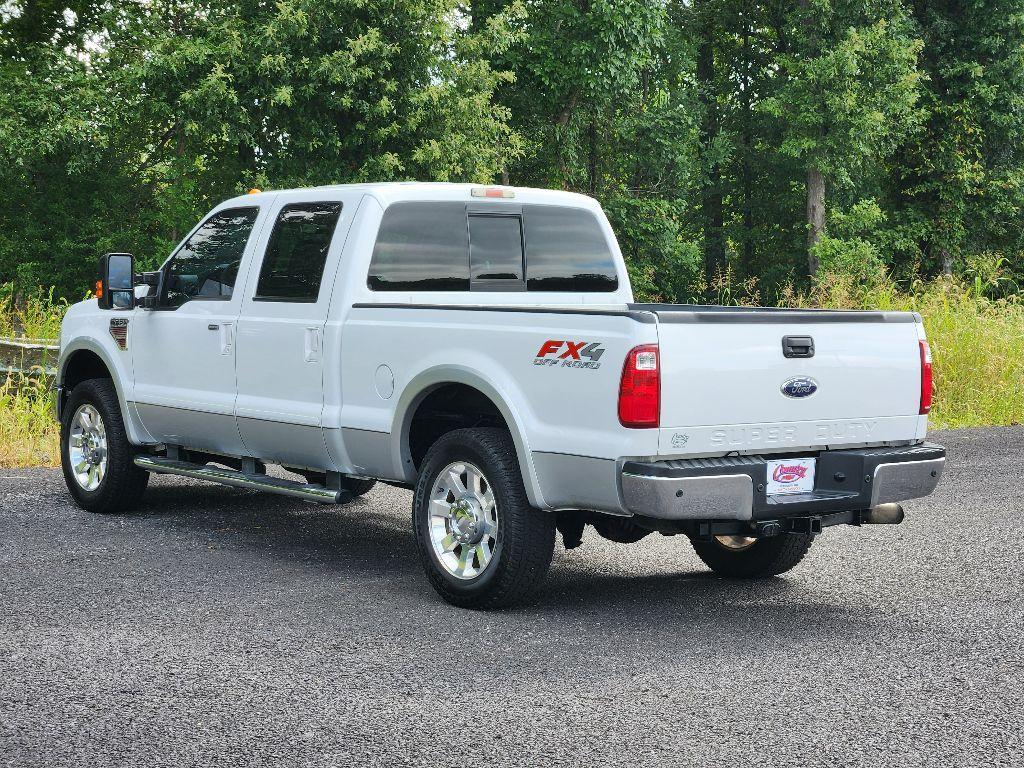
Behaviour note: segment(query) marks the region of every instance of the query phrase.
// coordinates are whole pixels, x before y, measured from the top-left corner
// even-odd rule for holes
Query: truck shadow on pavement
[[[409,520],[408,493],[389,488],[340,507],[326,507],[277,496],[162,479],[147,491],[143,512],[135,518],[138,524],[153,525],[187,535],[183,546],[240,551],[244,557],[271,558],[298,564],[313,578],[329,577],[363,590],[367,581],[382,581],[392,603],[387,610],[429,606],[462,615],[480,615],[446,606],[427,584],[419,562]],[[748,632],[764,621],[777,633],[782,626],[797,636],[805,633],[809,616],[814,624],[871,625],[875,613],[869,604],[832,603],[830,590],[814,583],[812,571],[755,582],[722,579],[696,564],[686,538],[651,536],[633,545],[610,544],[588,529],[582,548],[566,552],[558,541],[551,571],[534,600],[502,615],[545,617],[573,613],[583,617],[613,617],[617,623],[647,622],[656,610],[660,630],[691,628],[694,623],[716,625],[722,632],[741,623]]]

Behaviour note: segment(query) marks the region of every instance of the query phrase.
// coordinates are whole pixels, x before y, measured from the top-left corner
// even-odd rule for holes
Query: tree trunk
[[[948,248],[947,249],[944,245],[940,250],[942,274],[947,277],[953,276],[953,260],[952,255]]]
[[[808,264],[809,274],[812,278],[816,275],[819,265],[818,259],[813,252],[813,247],[819,242],[825,231],[825,181],[822,173],[817,167],[810,167],[807,173],[807,192]]]
[[[595,116],[592,113],[588,129],[588,187],[590,196],[596,196],[597,192],[597,168],[598,164],[597,151],[597,129]]]
[[[714,42],[715,29],[713,9],[709,8],[707,0],[694,3],[694,9],[699,16],[700,43],[698,49],[696,68],[699,95],[703,110],[701,129],[701,146],[705,152],[710,150],[720,130],[716,97]],[[726,261],[723,228],[724,208],[721,187],[721,170],[715,162],[708,169],[708,175],[702,191],[701,204],[703,214],[705,275],[709,290],[726,270]]]
[[[751,72],[752,66],[750,44],[751,25],[745,8],[743,18],[743,43],[742,47],[743,71],[741,82],[741,91],[743,111],[743,128],[742,143],[743,149],[742,172],[743,194],[743,273],[750,274],[755,272],[754,263],[755,253],[753,207],[753,184],[751,162],[753,154],[753,120],[751,86]]]

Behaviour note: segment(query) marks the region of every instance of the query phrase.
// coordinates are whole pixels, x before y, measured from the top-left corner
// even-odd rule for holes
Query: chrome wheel
[[[718,544],[724,548],[733,551],[742,551],[750,548],[756,543],[757,539],[753,537],[749,537],[736,535],[726,535],[724,536],[716,536],[715,538]]]
[[[68,454],[72,471],[78,485],[85,490],[90,491],[96,490],[106,474],[108,458],[105,426],[101,417],[93,405],[87,403],[79,406],[72,419],[68,439]]]
[[[492,487],[478,467],[466,462],[454,462],[449,464],[437,475],[429,505],[429,529],[431,542],[437,559],[449,574],[459,579],[469,580],[477,577],[486,569],[492,558],[497,543],[498,527],[497,508]]]

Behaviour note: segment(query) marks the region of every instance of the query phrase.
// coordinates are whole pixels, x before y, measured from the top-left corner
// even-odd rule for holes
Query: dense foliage
[[[852,274],[869,282],[886,271],[905,284],[941,273],[980,274],[990,295],[1014,290],[1020,263],[1024,167],[1024,0],[798,0],[755,3],[749,0],[254,0],[0,0],[0,281],[20,291],[56,284],[58,296],[80,297],[101,251],[129,250],[153,265],[215,201],[249,188],[397,179],[470,180],[575,189],[599,197],[610,215],[641,296],[668,299],[716,298],[725,284],[754,286],[761,301],[776,301],[787,285],[809,287],[811,275]]]

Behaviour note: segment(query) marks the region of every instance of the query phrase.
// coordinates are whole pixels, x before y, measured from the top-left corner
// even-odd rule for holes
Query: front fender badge
[[[112,318],[109,324],[109,332],[120,350],[126,350],[128,342],[127,338],[129,321],[127,318]]]

